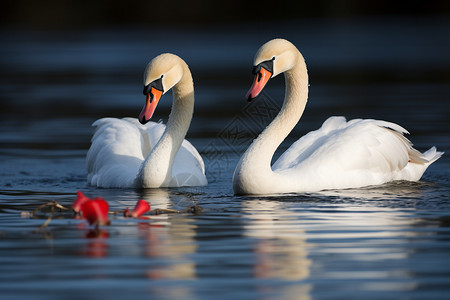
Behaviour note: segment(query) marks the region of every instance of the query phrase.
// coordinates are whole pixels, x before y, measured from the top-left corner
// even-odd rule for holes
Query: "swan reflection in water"
[[[284,286],[281,292],[285,296],[295,297],[295,299],[309,299],[309,293],[312,285],[301,282],[309,278],[312,261],[308,257],[308,250],[310,246],[306,240],[306,232],[302,227],[297,216],[285,209],[286,206],[284,202],[258,199],[244,201],[242,204],[243,213],[245,217],[243,227],[245,236],[257,239],[255,244],[254,253],[256,261],[254,268],[254,277],[264,279],[279,279],[291,282],[296,282],[297,284]]]
[[[386,263],[395,260],[399,266],[407,268],[420,257],[420,251],[414,251],[418,239],[428,238],[429,233],[415,230],[423,226],[424,219],[417,217],[415,199],[423,198],[421,187],[429,183],[392,182],[386,185],[361,189],[341,190],[301,195],[274,195],[267,197],[245,197],[242,205],[244,235],[255,239],[254,254],[256,262],[254,266],[254,276],[258,278],[282,280],[286,286],[274,288],[274,293],[280,294],[286,298],[306,299],[317,290],[327,292],[329,282],[317,282],[317,278],[325,278],[356,281],[365,276],[367,282],[355,288],[359,290],[373,290],[372,279],[378,284],[405,291],[413,291],[419,288],[416,281],[408,276],[407,271],[394,275],[386,270]],[[400,199],[398,195],[403,195],[408,201]],[[396,200],[398,207],[392,206]],[[270,286],[261,288],[270,290]]]
[[[194,239],[196,234],[196,226],[193,219],[180,214],[173,215],[169,214],[151,215],[149,220],[145,220],[139,223],[138,226],[140,240],[145,240],[145,245],[142,254],[159,263],[152,265],[147,272],[148,278],[155,279],[196,279],[195,264],[188,256],[196,252],[197,246]],[[142,198],[152,204],[152,209],[167,209],[173,201],[169,195],[168,191],[164,189],[148,189],[143,192]]]

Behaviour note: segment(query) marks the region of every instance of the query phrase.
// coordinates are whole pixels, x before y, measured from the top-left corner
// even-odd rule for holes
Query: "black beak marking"
[[[143,92],[144,95],[151,94],[151,98],[150,101],[151,103],[153,99],[153,93],[152,95],[151,93],[151,89],[154,88],[164,93],[164,90],[162,82],[162,78],[160,78],[158,79],[153,81],[144,87]]]

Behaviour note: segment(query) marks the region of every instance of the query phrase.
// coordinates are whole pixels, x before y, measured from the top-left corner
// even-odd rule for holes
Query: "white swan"
[[[109,188],[147,188],[193,186],[207,185],[203,160],[193,145],[184,139],[192,118],[194,103],[194,91],[191,73],[186,63],[176,55],[166,53],[156,57],[147,65],[144,75],[144,93],[146,97],[146,103],[139,117],[140,125],[137,119],[131,118],[118,119],[112,118],[105,118],[98,120],[93,124],[96,128],[87,157],[88,182],[95,186]],[[148,121],[151,117],[162,95],[173,87],[173,104],[167,125]]]
[[[395,180],[405,180],[416,181],[420,179],[426,168],[443,154],[433,147],[423,154],[413,148],[411,143],[402,134],[408,132],[397,124],[384,121],[365,119],[356,119],[347,122],[344,117],[331,117],[325,121],[320,129],[309,133],[298,140],[271,166],[271,160],[276,149],[298,122],[306,106],[308,95],[308,75],[304,58],[294,45],[284,39],[275,39],[264,44],[257,53],[254,60],[254,68],[255,80],[247,95],[249,102],[259,94],[269,79],[281,73],[285,74],[286,93],[284,103],[278,115],[245,152],[238,163],[233,176],[233,189],[236,194],[268,194],[298,192],[311,192],[329,189],[353,188],[384,183]]]

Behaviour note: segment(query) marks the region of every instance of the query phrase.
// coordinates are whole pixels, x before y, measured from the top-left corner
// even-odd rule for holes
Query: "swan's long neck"
[[[235,189],[238,193],[249,194],[261,193],[261,186],[266,186],[270,184],[276,184],[277,174],[272,171],[271,164],[272,158],[276,150],[298,122],[306,106],[308,95],[308,77],[306,65],[302,56],[298,52],[298,58],[296,63],[293,68],[285,72],[285,83],[286,87],[285,98],[282,108],[277,116],[258,137],[246,151],[239,162],[234,174],[233,184]]]
[[[179,150],[189,128],[193,113],[194,105],[194,92],[192,76],[187,65],[183,64],[184,71],[181,79],[173,88],[173,104],[166,128],[161,138],[144,162],[137,176],[136,180],[138,187],[148,188],[166,186],[169,184],[172,177],[172,168],[176,154]]]

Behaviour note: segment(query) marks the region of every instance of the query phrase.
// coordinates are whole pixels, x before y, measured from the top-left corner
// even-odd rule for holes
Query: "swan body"
[[[429,165],[438,159],[444,153],[438,152],[434,146],[423,154],[413,148],[411,143],[404,135],[407,131],[399,125],[385,121],[366,119],[357,119],[348,121],[343,117],[329,117],[320,128],[305,135],[290,146],[271,167],[271,162],[274,152],[298,122],[306,106],[308,95],[308,76],[305,62],[301,54],[294,45],[284,39],[275,39],[264,44],[256,54],[254,64],[255,80],[247,95],[249,102],[259,94],[269,79],[281,73],[285,74],[286,93],[283,105],[278,115],[254,141],[243,155],[238,163],[233,176],[233,189],[236,194],[269,194],[299,192],[314,192],[320,190],[354,188],[381,184],[395,180],[418,181]]]
[[[88,182],[95,186],[107,188],[147,188],[193,186],[207,185],[203,160],[193,145],[184,139],[192,118],[194,102],[194,93],[192,76],[186,63],[176,55],[166,53],[158,56],[149,63],[144,74],[144,93],[147,97],[145,105],[138,119],[130,118],[119,119],[113,118],[101,118],[92,124],[96,127],[86,159],[88,175]],[[171,113],[167,125],[148,121],[152,116],[158,102],[163,94],[173,88],[174,99]]]

